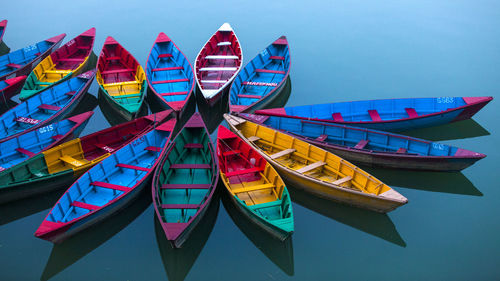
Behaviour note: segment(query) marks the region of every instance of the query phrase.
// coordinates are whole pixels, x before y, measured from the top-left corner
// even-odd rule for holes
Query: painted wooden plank
[[[142,171],[149,172],[151,169],[143,167],[131,165],[120,163],[115,166],[118,167],[130,169]]]
[[[235,171],[226,173],[226,177],[230,177],[240,175],[252,173],[260,172],[263,170],[259,167],[253,167],[248,169]]]
[[[132,189],[131,187],[130,187],[119,185],[103,182],[97,181],[95,181],[91,183],[91,185],[106,188],[121,191],[126,192]]]
[[[275,186],[272,184],[263,184],[261,185],[252,186],[241,188],[240,188],[232,190],[235,194],[239,193],[256,191],[261,190],[272,188]]]
[[[164,189],[208,189],[212,186],[209,184],[164,184],[159,188]]]
[[[252,136],[248,138],[248,141],[253,142],[254,142],[261,139],[261,138],[256,136]]]
[[[290,148],[291,149],[286,149],[284,150],[271,155],[270,154],[270,158],[274,160],[275,159],[279,158],[292,153],[296,151],[296,149]]]
[[[347,176],[345,177],[344,177],[335,181],[332,182],[332,184],[336,185],[340,185],[353,179],[352,178],[351,176]]]
[[[76,167],[79,167],[85,164],[85,163],[72,157],[68,155],[64,155],[64,156],[58,158],[61,160],[66,163]]]
[[[354,147],[356,149],[364,149],[369,142],[369,140],[368,140],[362,139],[364,140],[360,140]]]
[[[296,171],[300,173],[305,173],[317,168],[321,167],[325,165],[326,165],[326,163],[322,161],[318,161],[306,166],[301,168],[297,170]]]
[[[174,164],[169,167],[172,169],[209,169],[212,167],[208,164]]]
[[[77,201],[73,201],[71,204],[72,206],[89,210],[96,210],[102,207],[98,206],[81,202]]]

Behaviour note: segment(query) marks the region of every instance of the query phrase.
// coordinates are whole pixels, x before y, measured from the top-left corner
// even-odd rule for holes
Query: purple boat
[[[459,171],[473,164],[487,155],[443,144],[397,134],[350,126],[292,118],[246,114],[240,114],[239,116],[256,123],[290,134],[299,139],[323,148],[347,160],[368,166],[417,170],[442,171]]]
[[[199,113],[195,113],[184,126],[176,137],[160,163],[153,178],[152,190],[153,202],[157,217],[167,238],[174,248],[180,248],[187,239],[192,231],[204,216],[207,210],[217,186],[219,175],[218,163],[209,133]]]

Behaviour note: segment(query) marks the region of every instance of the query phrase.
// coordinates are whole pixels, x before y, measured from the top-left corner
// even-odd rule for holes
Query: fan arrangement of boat
[[[35,232],[35,236],[55,243],[59,243],[104,219],[126,206],[139,195],[149,181],[158,162],[159,157],[165,150],[170,141],[171,133],[176,123],[175,119],[171,119],[149,132],[134,139],[128,144],[116,151],[83,174],[61,197]]]
[[[192,231],[204,216],[216,189],[219,177],[217,160],[210,135],[199,113],[195,113],[185,124],[173,141],[165,156],[160,163],[153,179],[152,189],[153,203],[157,217],[164,231],[166,237],[174,248],[180,248],[187,239]]]
[[[28,77],[19,95],[19,100],[25,100],[37,94],[46,89],[64,81],[81,73],[85,70],[89,63],[89,58],[92,52],[95,36],[95,28],[91,28],[68,42],[41,61],[33,70]]]
[[[459,171],[466,168],[487,155],[452,146],[397,134],[351,126],[278,116],[271,116],[247,114],[240,114],[239,116],[251,121],[291,135],[296,138],[327,150],[347,160],[369,166],[417,170],[448,171]]]
[[[160,106],[163,109],[171,109],[178,112],[182,112],[186,104],[193,94],[195,83],[193,69],[189,61],[178,47],[166,34],[162,32],[157,37],[151,50],[146,63],[146,75],[149,87],[152,92],[151,98],[153,103]]]
[[[259,110],[255,111],[255,114],[289,117],[294,117],[307,120],[343,124],[385,131],[399,131],[434,126],[469,119],[494,98],[490,97],[439,97],[437,98],[415,98],[393,99],[359,101],[299,106]]]
[[[199,92],[203,98],[210,107],[217,103],[223,97],[227,98],[230,85],[240,70],[243,59],[242,49],[234,31],[228,23],[224,23],[207,42],[197,55],[195,63],[195,76]]]
[[[72,113],[87,91],[91,84],[95,76],[95,71],[89,71],[76,77],[65,81],[40,93],[12,108],[0,116],[0,142],[8,140],[20,135],[28,131],[36,129],[62,119]]]
[[[62,34],[25,47],[1,56],[0,57],[0,81],[20,76],[27,76],[38,63],[47,57],[53,50],[58,48],[66,34]]]
[[[220,169],[221,179],[225,186],[231,200],[236,208],[263,229],[276,237],[280,240],[284,240],[290,236],[294,230],[293,214],[292,209],[291,200],[285,184],[275,169],[254,149],[235,134],[223,126],[219,126],[217,138],[217,153]]]
[[[296,187],[301,188],[310,193],[327,199],[379,212],[388,212],[408,202],[406,198],[376,178],[349,162],[329,152],[311,144],[302,141],[294,137],[236,116],[225,114],[224,117],[233,131],[247,143],[260,152],[262,156],[278,170],[282,176]]]
[[[137,117],[140,112],[144,109],[145,105],[144,100],[148,86],[146,76],[142,67],[134,57],[113,38],[110,35],[106,40],[99,56],[97,64],[97,81],[100,87],[99,95],[103,97],[112,110],[124,120],[129,121]]]
[[[140,135],[145,134],[172,117],[171,111],[168,110],[143,117],[78,138],[55,146],[62,139],[69,139],[57,137],[57,141],[50,145],[45,151],[36,155],[31,151],[27,152],[23,149],[18,150],[34,156],[0,173],[0,203],[19,199],[69,186],[74,181],[86,171]],[[62,136],[60,132],[53,130],[53,136]],[[31,133],[49,131],[44,128]],[[56,123],[46,128],[54,128],[58,128]],[[73,120],[79,116],[75,116],[67,120]],[[74,133],[74,138],[79,135]],[[4,145],[0,143],[0,148]]]
[[[230,89],[229,104],[230,111],[237,112],[252,112],[257,109],[264,108],[276,98],[282,91],[285,87],[289,77],[291,63],[288,42],[285,36],[281,36],[248,63],[236,77]]]

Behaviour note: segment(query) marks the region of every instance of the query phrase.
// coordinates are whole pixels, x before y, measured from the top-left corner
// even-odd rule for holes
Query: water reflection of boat
[[[218,215],[219,207],[219,192],[216,192],[213,199],[208,208],[204,218],[194,229],[189,239],[183,244],[182,248],[173,248],[170,243],[166,238],[164,232],[160,223],[155,214],[154,219],[155,230],[157,243],[168,278],[169,281],[180,281],[184,280],[204,247],[211,233]]]
[[[72,237],[60,244],[54,244],[53,248],[40,280],[47,280],[53,277],[85,256],[97,248],[122,230],[126,227],[145,211],[151,202],[151,193],[143,191],[134,203],[125,208],[121,212],[82,232]]]
[[[402,247],[406,247],[406,243],[398,232],[394,224],[387,214],[378,213],[349,206],[336,203],[310,195],[301,189],[295,188],[291,185],[287,184],[293,201],[304,207],[344,224]]]
[[[435,192],[439,192],[455,194],[478,196],[484,196],[462,172],[452,172],[448,173],[436,172],[406,171],[399,171],[395,173],[385,169],[368,168],[367,170],[375,176],[383,180],[389,185],[419,190]]]
[[[491,135],[488,131],[473,119],[469,119],[461,121],[452,123],[429,128],[424,128],[406,131],[403,133],[413,137],[422,138],[434,141],[448,140],[455,139],[462,139],[482,136]]]
[[[257,248],[285,273],[290,276],[294,276],[294,262],[293,249],[292,236],[289,236],[287,240],[281,241],[273,237],[267,232],[255,224],[235,208],[226,192],[221,197],[225,209],[232,219],[233,221],[244,234]]]

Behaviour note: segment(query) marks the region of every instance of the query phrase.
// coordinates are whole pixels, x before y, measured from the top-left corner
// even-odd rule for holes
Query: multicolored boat
[[[207,42],[198,54],[195,63],[195,76],[199,92],[207,103],[212,106],[228,93],[230,85],[240,70],[242,65],[243,57],[241,46],[236,35],[231,27],[228,23],[224,23],[217,31]]]
[[[89,58],[92,52],[95,36],[95,28],[91,28],[68,42],[44,59],[36,66],[28,77],[22,90],[19,96],[19,100],[25,100],[39,93],[44,90],[68,79],[76,76],[84,71],[89,63]]]
[[[236,77],[230,88],[229,105],[230,111],[237,112],[252,112],[258,109],[263,108],[274,100],[286,87],[288,81],[291,63],[288,41],[285,36],[281,36],[248,63]]]
[[[10,78],[3,81],[0,81],[0,103],[5,103],[9,100],[20,91],[27,77],[28,76],[17,76],[19,77]]]
[[[59,47],[66,34],[62,34],[57,36],[56,36],[22,48],[7,54],[0,56],[0,81],[19,76],[27,76],[38,63],[45,58],[55,49]]]
[[[166,149],[169,144],[171,133],[175,125],[175,119],[171,119],[148,133],[141,136],[115,152],[82,175],[62,196],[49,213],[35,233],[36,237],[56,243],[60,243],[69,237],[86,229],[110,216],[126,206],[135,199],[149,182],[160,156]]]
[[[117,115],[120,115],[124,120],[129,121],[137,117],[145,105],[143,101],[148,87],[146,76],[142,67],[134,57],[113,38],[110,36],[106,39],[98,60],[98,66],[97,81],[100,87],[99,93],[106,101]]]
[[[24,198],[62,188],[67,187],[86,171],[134,139],[150,131],[173,116],[171,109],[143,117],[72,140],[47,150],[0,173],[0,203]]]
[[[300,140],[310,143],[327,150],[347,160],[369,166],[388,168],[437,171],[459,171],[473,164],[487,155],[468,150],[443,144],[397,134],[344,125],[275,116],[270,116],[247,114],[240,114],[239,116],[251,121],[291,135]]]
[[[148,57],[146,64],[146,75],[149,86],[152,92],[151,99],[153,103],[157,104],[163,109],[171,109],[180,113],[184,108],[187,102],[191,97],[193,92],[195,83],[194,78],[193,69],[190,63],[186,57],[178,47],[165,33],[161,32],[156,39]]]
[[[406,204],[409,200],[376,178],[347,161],[331,153],[286,134],[232,115],[225,114],[224,116],[232,131],[255,149],[270,163],[279,171],[281,176],[295,187],[326,199],[384,213]]]
[[[80,102],[90,86],[95,76],[95,71],[89,71],[48,89],[14,107],[0,116],[0,142],[13,138],[28,131],[33,130],[64,118],[73,112],[78,104]]]
[[[208,131],[199,113],[195,113],[186,123],[174,140],[163,159],[162,159],[154,176],[152,185],[153,203],[157,217],[161,224],[167,238],[174,248],[180,248],[203,217],[210,203],[217,186],[219,175],[216,156]]]
[[[491,97],[440,97],[436,98],[415,98],[372,100],[311,105],[259,110],[255,111],[256,114],[275,116],[292,117],[307,120],[342,124],[379,130],[388,131],[400,131],[439,125],[469,119],[494,98]]]
[[[294,224],[291,200],[284,182],[274,168],[254,149],[229,130],[223,126],[219,126],[217,137],[217,153],[222,181],[235,207],[257,225],[282,241],[289,237],[294,232]]]
[[[87,112],[59,122],[22,134],[16,137],[0,143],[0,173],[19,163],[20,163],[36,155],[40,152],[53,147],[63,142],[73,139],[75,136],[77,138],[94,112]]]

